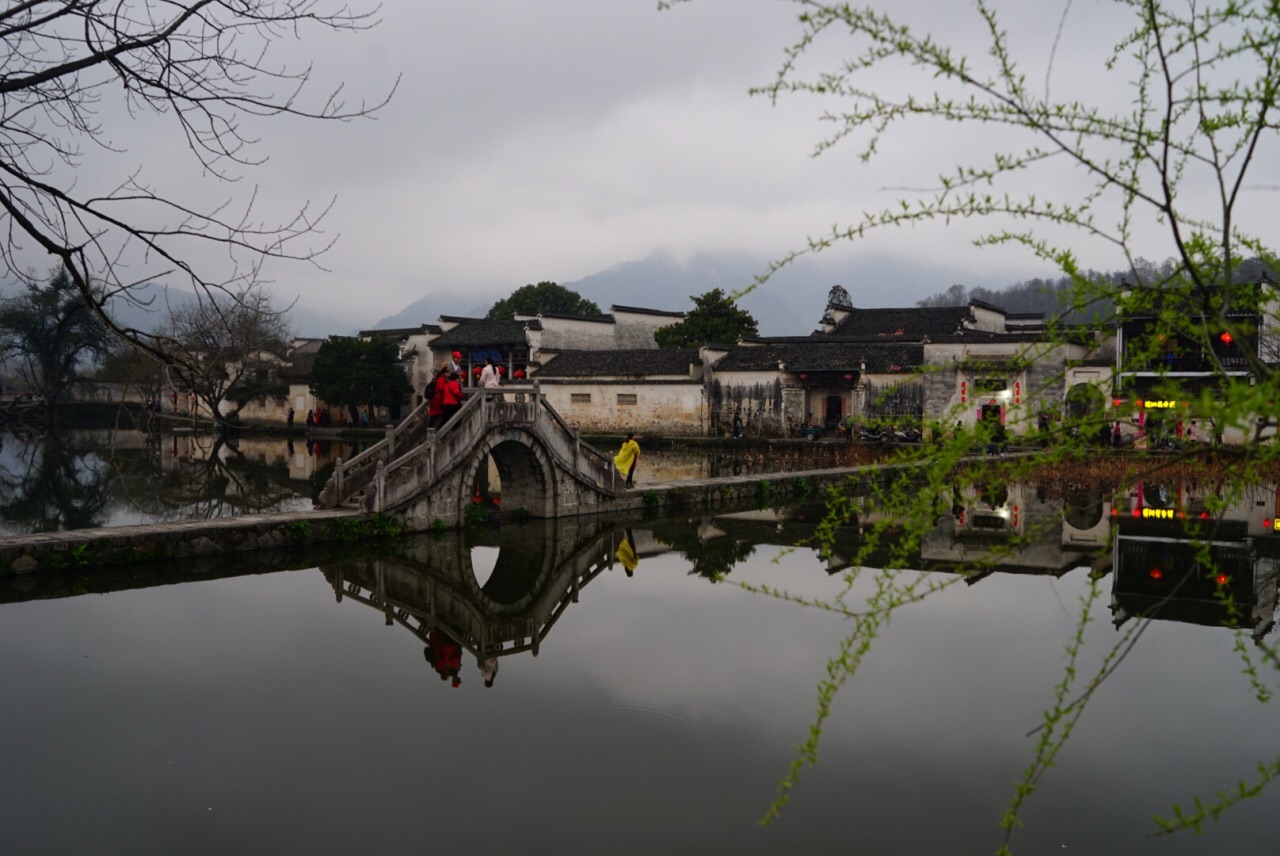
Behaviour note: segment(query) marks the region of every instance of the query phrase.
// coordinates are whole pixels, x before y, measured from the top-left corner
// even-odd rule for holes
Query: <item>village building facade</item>
[[[946,430],[970,426],[984,418],[1002,424],[1012,433],[1024,433],[1036,426],[1040,413],[1060,416],[1066,366],[1089,356],[1089,345],[1047,345],[1042,315],[1008,315],[1001,308],[975,300],[962,307],[890,308],[862,309],[834,303],[828,306],[819,329],[807,337],[777,337],[746,340],[733,347],[713,346],[708,361],[708,397],[711,422],[720,429],[739,420],[761,433],[787,435],[816,428],[828,432],[844,426]]]
[[[703,378],[703,361],[697,349],[645,349],[546,352],[547,359],[534,376],[542,394],[569,425],[588,433],[638,433],[672,435],[705,435],[709,427]]]
[[[1277,296],[1274,285],[1265,280],[1255,283],[1242,283],[1235,287],[1234,308],[1216,328],[1203,309],[1203,305],[1180,295],[1168,297],[1154,290],[1146,301],[1123,301],[1126,308],[1117,321],[1115,347],[1115,382],[1108,402],[1118,423],[1140,444],[1163,444],[1188,441],[1240,444],[1255,439],[1252,424],[1215,428],[1210,414],[1201,410],[1203,400],[1226,403],[1232,383],[1254,384],[1255,365],[1274,364],[1280,354],[1275,352]],[[1194,321],[1207,335],[1193,339],[1165,328],[1160,317],[1171,313]],[[1217,302],[1220,288],[1208,287],[1204,301]]]

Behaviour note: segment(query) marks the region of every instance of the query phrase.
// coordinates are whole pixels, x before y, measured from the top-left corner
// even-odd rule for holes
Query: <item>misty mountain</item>
[[[474,296],[458,295],[429,295],[415,301],[399,311],[376,322],[370,329],[416,328],[423,324],[435,324],[441,315],[468,317],[483,317],[494,301],[476,304]]]
[[[847,287],[856,305],[870,307],[907,306],[955,279],[955,271],[942,266],[863,254],[851,259],[833,254],[801,258],[777,273],[771,280],[742,297],[739,304],[756,318],[762,335],[806,335],[816,329],[824,310],[829,289],[837,283]],[[732,294],[750,287],[755,276],[768,268],[768,259],[740,254],[698,254],[685,261],[665,253],[656,253],[643,260],[622,263],[583,278],[558,283],[597,303],[604,312],[616,305],[685,312],[692,308],[692,297],[719,287]],[[472,298],[433,294],[374,324],[376,329],[416,326],[435,322],[440,315],[484,316],[493,302],[476,305]],[[534,276],[530,282],[542,281],[546,276]]]

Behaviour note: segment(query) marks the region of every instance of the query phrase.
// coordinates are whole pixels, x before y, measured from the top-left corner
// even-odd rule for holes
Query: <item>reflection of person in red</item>
[[[437,672],[442,680],[451,680],[452,687],[460,686],[459,672],[462,664],[462,649],[459,643],[446,633],[435,628],[428,633],[428,645],[424,649],[424,658]]]

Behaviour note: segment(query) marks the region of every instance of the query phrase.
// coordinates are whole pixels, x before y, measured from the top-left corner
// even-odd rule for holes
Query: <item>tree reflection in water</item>
[[[120,495],[128,504],[151,520],[163,522],[191,519],[212,519],[281,510],[292,507],[299,490],[289,483],[287,466],[251,461],[241,450],[237,440],[220,436],[170,436],[148,444],[142,453],[116,453],[110,458],[120,477]]]
[[[0,510],[9,532],[43,532],[144,522],[169,522],[191,519],[208,519],[308,507],[306,473],[291,478],[286,440],[247,440],[253,451],[247,454],[239,440],[208,435],[163,435],[126,431],[77,431],[40,435],[28,433],[0,435]]]
[[[0,518],[29,532],[45,532],[102,526],[111,497],[115,473],[99,453],[98,445],[91,435],[38,434],[25,430],[19,434],[0,434],[0,450],[9,453],[0,455]]]

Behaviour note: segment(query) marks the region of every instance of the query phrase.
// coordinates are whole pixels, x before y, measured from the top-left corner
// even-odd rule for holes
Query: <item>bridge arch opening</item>
[[[477,557],[473,550],[470,560],[472,575],[480,595],[493,606],[523,608],[534,597],[545,582],[544,556],[538,555],[529,555],[524,551],[505,546],[492,555],[492,567],[477,562]]]
[[[465,495],[459,501],[468,506],[482,482],[488,486],[488,471],[490,459],[497,472],[501,493],[501,506],[504,513],[523,512],[533,517],[545,518],[554,516],[557,497],[557,489],[553,466],[541,444],[528,433],[517,430],[498,432],[474,455],[470,468],[462,482]]]

